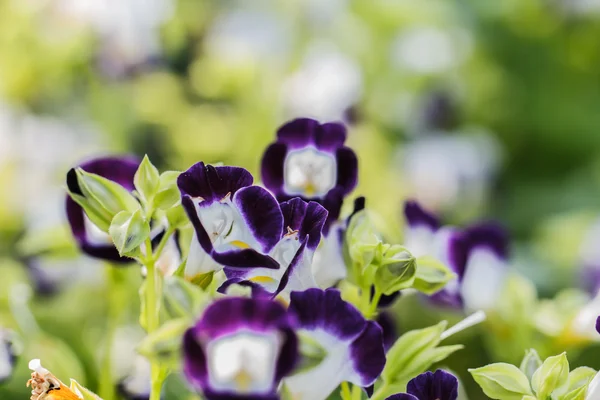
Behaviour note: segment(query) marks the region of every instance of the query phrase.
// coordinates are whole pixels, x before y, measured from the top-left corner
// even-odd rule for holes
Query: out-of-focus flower
[[[0,383],[1,383],[11,378],[16,361],[17,357],[16,351],[14,345],[14,336],[12,332],[6,329],[0,329]]]
[[[118,385],[118,390],[126,400],[147,400],[150,398],[151,388],[151,366],[149,361],[144,357],[136,355],[134,360],[132,372],[124,378]]]
[[[347,56],[339,52],[325,49],[319,49],[309,54],[300,69],[285,82],[283,89],[283,100],[288,116],[293,117],[307,116],[318,120],[331,121],[345,120],[348,112],[359,100],[362,93],[362,78],[361,71],[357,63]]]
[[[392,44],[391,53],[392,59],[396,66],[417,74],[440,74],[457,67],[470,55],[472,49],[471,38],[466,30],[445,30],[432,26],[415,26],[400,32]]]
[[[268,147],[262,159],[261,174],[264,184],[281,202],[296,197],[320,202],[329,213],[325,234],[328,232],[329,225],[338,219],[343,198],[356,187],[358,172],[358,161],[354,152],[344,145],[346,137],[346,129],[342,124],[336,123],[321,124],[313,119],[302,118],[291,121],[280,127],[277,133],[277,141]]]
[[[466,135],[457,135],[446,132],[438,132],[408,143],[402,150],[403,168],[411,186],[412,195],[421,203],[431,209],[438,211],[454,208],[460,205],[478,206],[485,199],[499,165],[499,153],[498,144],[492,136],[486,133],[477,133]]]
[[[201,390],[208,400],[225,399],[239,399],[249,400],[278,399],[276,392],[280,381],[292,371],[296,363],[298,355],[297,339],[285,308],[279,303],[263,298],[225,298],[215,302],[206,309],[200,321],[185,333],[183,346],[184,372],[188,380],[196,389]]]
[[[219,269],[223,267],[238,268],[264,267],[271,269],[279,268],[278,262],[268,255],[280,241],[283,232],[284,218],[277,200],[264,188],[252,185],[254,179],[248,171],[240,167],[212,166],[199,162],[178,177],[178,185],[182,195],[182,203],[195,230],[186,266],[186,275],[191,276]]]
[[[581,276],[581,286],[593,296],[594,296],[600,291],[600,249],[597,244],[600,239],[600,220],[594,223],[586,233],[580,248]]]
[[[415,201],[408,201],[405,205],[405,215],[407,222],[405,245],[416,257],[428,255],[436,258],[447,265],[458,276],[442,289],[431,297],[434,302],[471,311],[491,309],[495,305],[507,277],[508,237],[505,231],[499,226],[491,223],[474,225],[462,231],[452,227],[441,227],[438,218],[422,208]]]
[[[300,334],[304,334],[321,346],[327,353],[324,359],[315,367],[285,379],[285,383],[294,398],[300,400],[325,400],[339,384],[346,381],[365,387],[372,385],[381,373],[385,364],[385,356],[381,329],[377,323],[366,320],[354,306],[342,300],[339,291],[335,289],[322,290],[318,289],[310,289],[303,292],[292,292],[289,312],[296,317]]]
[[[73,235],[82,251],[93,257],[107,260],[118,263],[130,262],[129,258],[120,256],[109,235],[96,226],[88,217],[82,207],[67,195],[66,202],[67,216]],[[106,157],[92,160],[79,165],[84,171],[95,174],[115,182],[122,186],[129,191],[134,191],[134,177],[140,162],[136,157]],[[72,193],[81,193],[74,170],[71,170],[67,177],[67,185]]]
[[[402,393],[393,395],[387,398],[387,400],[456,400],[458,396],[458,379],[453,375],[442,370],[438,370],[433,373],[428,371],[418,376],[410,381],[407,386],[407,393]]]
[[[277,295],[283,292],[287,296],[293,290],[303,290],[320,286],[327,283],[318,282],[313,273],[312,265],[314,253],[321,241],[321,233],[327,217],[327,211],[319,204],[315,202],[307,203],[298,197],[280,204],[281,209],[284,220],[284,225],[285,232],[282,238],[275,246],[270,253],[271,257],[279,263],[279,269],[271,269],[262,267],[246,269],[242,271],[225,269],[229,279],[224,286],[234,283],[247,282],[260,288],[270,294]]]

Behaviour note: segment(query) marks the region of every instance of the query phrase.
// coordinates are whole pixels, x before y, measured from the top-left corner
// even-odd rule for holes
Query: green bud
[[[535,371],[543,364],[538,354],[535,349],[529,349],[526,354],[522,361],[520,366],[520,370],[526,375],[529,380],[531,380]]]
[[[387,295],[412,286],[414,281],[417,270],[416,260],[404,247],[397,245],[393,245],[388,248],[381,258],[380,264],[376,269],[374,282],[377,288],[382,292]]]
[[[449,268],[438,260],[431,257],[421,257],[416,260],[416,273],[413,287],[423,293],[431,295],[439,291],[450,281],[456,278],[456,274],[452,272]]]
[[[346,240],[348,244],[349,254],[353,262],[358,264],[363,267],[371,264],[376,257],[376,250],[381,243],[381,241],[374,228],[369,218],[367,213],[363,210],[354,215],[346,232]]]
[[[561,354],[553,357],[548,357],[533,375],[532,380],[532,386],[538,397],[538,398],[545,399],[553,393],[557,395],[563,394],[568,389],[569,369],[569,364],[567,358],[566,353]]]
[[[70,387],[71,391],[72,391],[78,395],[79,395],[82,400],[102,400],[100,397],[88,389],[83,386],[75,380],[71,379],[70,383]]]
[[[474,379],[479,385],[487,396],[492,399],[507,400],[521,400],[525,396],[533,396],[529,381],[525,375],[520,369],[513,365],[504,363],[497,363],[474,369],[468,369]]]
[[[149,225],[142,215],[139,209],[133,213],[126,211],[119,212],[114,218],[109,229],[109,233],[120,255],[125,256],[127,255],[132,256],[136,254],[140,246],[150,235],[150,230]]]
[[[136,172],[134,178],[134,185],[144,204],[151,204],[152,201],[159,187],[159,182],[160,176],[156,167],[152,164],[147,155],[145,155]]]

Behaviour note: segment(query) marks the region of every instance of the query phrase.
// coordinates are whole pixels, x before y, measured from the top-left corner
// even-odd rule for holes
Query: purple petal
[[[410,394],[404,393],[398,393],[400,394],[395,394],[385,399],[388,400],[422,400]]]
[[[600,290],[600,265],[585,265],[581,271],[580,277],[581,287],[593,296]]]
[[[250,186],[240,190],[233,196],[233,202],[237,207],[253,236],[259,243],[262,247],[263,252],[268,253],[278,243],[281,238],[284,227],[284,220],[278,201],[265,189],[258,186]]]
[[[358,160],[354,151],[347,147],[342,147],[336,150],[337,178],[336,186],[342,188],[344,195],[348,194],[356,187],[358,180]]]
[[[112,243],[100,244],[92,243],[89,239],[86,231],[85,216],[84,210],[73,200],[68,195],[65,204],[67,216],[72,233],[80,249],[86,254],[95,258],[106,260],[116,263],[128,263],[132,261],[130,258],[120,256],[117,250]],[[122,157],[107,157],[95,159],[84,163],[79,166],[87,172],[96,174],[119,184],[128,190],[134,190],[134,177],[140,162],[139,159],[132,156],[126,156]],[[82,194],[81,190],[77,181],[77,177],[74,168],[67,173],[67,185],[70,191],[77,194]]]
[[[457,274],[460,280],[464,275],[469,253],[469,246],[463,232],[453,228],[443,228],[440,232],[446,230],[448,233],[443,237],[445,241],[442,245],[444,248],[445,256],[443,261],[447,263],[451,270]]]
[[[324,291],[320,289],[309,289],[303,292],[292,292],[290,298],[289,312],[294,315],[301,327],[308,330],[312,330],[321,329],[335,336],[341,340],[355,339],[365,329],[366,321],[359,311],[352,305],[342,300],[340,293],[337,289],[328,289]]]
[[[275,142],[269,146],[264,153],[261,165],[261,173],[262,181],[265,187],[278,196],[283,193],[284,183],[284,166],[287,153],[287,145],[283,143],[279,143]]]
[[[195,387],[199,389],[205,386],[208,380],[208,370],[206,356],[204,350],[197,339],[196,335],[192,329],[190,329],[184,334],[183,343],[183,359],[184,363],[183,367],[184,373],[188,381]]]
[[[385,353],[383,343],[383,335],[381,327],[376,323],[368,320],[367,325],[361,334],[351,345],[350,353],[355,372],[359,377],[361,386],[369,386],[375,382],[383,370],[386,362]]]
[[[345,126],[341,123],[333,122],[331,123],[326,123],[321,125],[315,133],[315,144],[318,149],[332,152],[343,146],[347,135]]]
[[[346,222],[348,226],[350,224],[350,220],[359,212],[365,209],[366,205],[366,199],[364,196],[360,196],[355,199],[352,213],[348,217]]]
[[[469,253],[478,248],[486,248],[491,250],[501,259],[506,260],[508,257],[508,253],[509,241],[508,234],[504,228],[498,224],[494,223],[482,223],[468,228],[464,231],[466,250]]]
[[[458,396],[458,381],[455,376],[442,370],[437,370],[435,373],[429,372],[424,373],[409,381],[407,388],[407,392],[415,396],[420,400],[456,400]]]
[[[599,334],[600,332],[600,315],[597,319],[596,324],[596,329]]]
[[[382,329],[383,335],[383,341],[384,349],[386,353],[392,346],[399,337],[394,319],[392,314],[384,311],[379,314],[376,321]]]
[[[462,298],[459,292],[452,293],[443,288],[442,290],[428,297],[428,298],[432,303],[442,307],[446,307],[456,309],[462,309],[464,305]]]
[[[315,139],[316,133],[320,128],[319,122],[315,120],[306,118],[300,118],[288,122],[279,128],[277,132],[277,136],[278,142],[286,144],[293,149],[302,148],[311,145],[315,145]]]
[[[327,236],[329,232],[331,225],[337,221],[339,217],[344,198],[344,193],[342,189],[338,187],[333,189],[328,192],[324,199],[320,202],[327,211],[328,212],[328,216],[323,229],[323,235]]]
[[[286,202],[280,204],[281,210],[283,214],[284,224],[284,229],[289,228],[298,232],[298,237],[300,241],[305,241],[308,236],[307,247],[311,250],[315,250],[318,246],[321,240],[321,235],[328,213],[326,209],[316,202],[312,202],[307,203],[299,198],[295,198]]]
[[[240,189],[252,185],[253,181],[253,177],[248,171],[243,168],[238,167],[222,166],[216,167],[199,162],[180,175],[178,179],[177,183],[182,195],[187,195],[194,198],[200,197],[208,204],[225,198],[228,194],[232,196]]]
[[[419,226],[425,226],[429,228],[434,231],[440,228],[440,224],[438,218],[433,214],[429,212],[424,209],[415,201],[405,201],[404,213],[407,223],[412,228]]]

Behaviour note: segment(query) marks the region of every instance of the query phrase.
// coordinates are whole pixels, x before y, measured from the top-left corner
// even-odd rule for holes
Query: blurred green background
[[[64,221],[64,172],[89,156],[118,152],[147,153],[159,168],[182,170],[199,160],[240,165],[257,174],[263,149],[273,139],[277,127],[290,118],[303,116],[347,122],[350,143],[360,158],[360,183],[354,195],[366,195],[369,207],[381,216],[381,229],[394,241],[402,240],[402,201],[414,197],[452,223],[463,224],[479,219],[498,219],[507,226],[513,239],[513,267],[534,281],[542,297],[552,297],[563,288],[580,285],[578,271],[585,259],[584,243],[600,241],[590,230],[600,215],[600,0],[299,0],[215,1],[187,0],[0,0],[0,271],[0,325],[22,331],[24,351],[14,378],[0,387],[0,399],[26,399],[27,359],[40,356],[61,379],[75,378],[96,388],[106,309],[106,273],[115,273],[135,287],[141,278],[135,268],[109,272],[95,261],[77,256]],[[484,398],[465,371],[499,358],[486,344],[486,330],[457,338],[468,346],[447,362],[463,379],[472,399]],[[434,323],[441,315],[408,297],[396,306],[399,330]],[[138,308],[136,292],[122,292],[123,325],[135,326]],[[574,352],[572,362],[600,368],[597,349],[592,345],[584,357]],[[134,328],[123,329],[123,346],[131,352],[140,333]]]

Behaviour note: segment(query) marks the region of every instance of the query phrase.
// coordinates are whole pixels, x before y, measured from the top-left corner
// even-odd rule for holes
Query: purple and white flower
[[[120,256],[109,235],[92,223],[81,206],[76,203],[71,197],[67,196],[66,201],[66,210],[69,223],[74,237],[81,250],[90,256],[110,261],[116,263],[125,263],[132,262],[130,258]],[[95,174],[119,184],[129,191],[134,191],[134,177],[140,163],[138,158],[130,156],[108,157],[94,159],[79,165],[84,171]],[[75,170],[71,169],[67,175],[67,185],[72,193],[81,194]]]
[[[456,400],[458,396],[458,380],[454,375],[442,370],[438,370],[434,373],[427,371],[408,382],[407,389],[407,393],[401,393],[390,396],[385,400]]]
[[[454,227],[442,226],[436,216],[423,209],[414,200],[405,203],[405,217],[407,221],[407,227],[405,235],[405,245],[415,257],[432,256],[445,264],[458,276],[451,281],[440,291],[431,297],[434,302],[444,305],[464,309],[468,311],[484,310],[492,308],[499,297],[507,276],[508,240],[506,232],[499,225],[488,223],[471,226],[462,231]]]
[[[319,204],[315,202],[306,202],[298,197],[280,204],[284,222],[284,231],[281,239],[270,252],[270,256],[279,264],[280,269],[272,269],[261,267],[238,270],[226,268],[225,271],[228,278],[222,289],[224,289],[231,284],[245,282],[256,288],[275,296],[283,292],[287,297],[291,291],[318,287],[319,283],[313,274],[312,267],[314,254],[321,240],[321,233],[327,217],[327,211]]]
[[[263,298],[232,298],[220,299],[208,307],[199,321],[184,334],[183,345],[184,372],[189,382],[209,400],[241,399],[248,400],[278,399],[277,391],[279,383],[284,377],[291,373],[296,364],[298,356],[298,345],[289,314],[280,303]]]
[[[1,383],[7,380],[12,376],[17,357],[14,344],[14,334],[10,330],[0,328],[0,383]]]
[[[322,290],[318,289],[309,289],[303,292],[292,292],[289,311],[297,320],[299,334],[305,335],[320,345],[327,353],[324,359],[314,368],[296,374],[285,379],[285,383],[294,398],[300,400],[324,400],[343,382],[348,382],[365,387],[372,385],[380,375],[386,363],[381,327],[375,322],[366,320],[356,308],[342,299],[339,291],[335,289]]]
[[[258,186],[252,186],[253,176],[246,170],[239,167],[220,166],[216,167],[199,162],[178,177],[178,184],[182,197],[182,204],[191,221],[195,231],[190,249],[186,266],[186,275],[192,276],[226,267],[240,269],[262,267],[270,269],[279,269],[279,263],[268,255],[280,241],[284,227],[284,219],[278,202],[267,190]]]
[[[132,258],[120,256],[110,236],[94,224],[86,214],[83,208],[67,195],[66,202],[66,211],[71,230],[78,245],[83,252],[92,257],[120,264],[132,262]],[[134,156],[124,156],[122,157],[106,157],[94,159],[79,165],[84,171],[95,174],[119,184],[130,192],[135,189],[134,178],[141,161]],[[180,234],[176,232],[168,241],[163,252],[157,261],[157,265],[164,275],[171,275],[179,266],[181,262],[181,251],[178,240]],[[166,231],[166,222],[152,221],[153,228],[151,234],[153,248],[157,247]],[[67,186],[72,193],[82,194],[75,170],[71,169],[67,175]],[[145,246],[142,244],[141,250],[145,253]]]
[[[346,128],[341,123],[329,123],[321,124],[316,120],[304,118],[293,120],[283,125],[277,132],[277,140],[267,148],[262,160],[261,174],[264,185],[282,202],[295,197],[300,197],[307,201],[311,200],[320,202],[329,212],[328,223],[324,231],[327,235],[329,225],[338,219],[343,199],[356,187],[358,174],[358,161],[354,152],[344,144],[346,137]]]

